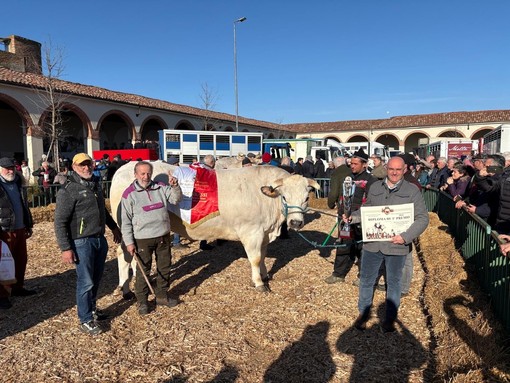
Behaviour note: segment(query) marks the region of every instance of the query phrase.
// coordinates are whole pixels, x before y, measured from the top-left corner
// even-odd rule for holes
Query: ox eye
[[[286,201],[286,200],[285,196],[282,196],[282,199],[285,203]]]
[[[307,196],[305,200],[305,203],[309,201],[309,196]]]

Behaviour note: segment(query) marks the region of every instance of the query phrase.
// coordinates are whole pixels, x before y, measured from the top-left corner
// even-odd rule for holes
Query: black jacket
[[[34,177],[38,177],[37,181],[39,186],[43,186],[43,184],[45,171],[46,170],[41,167],[33,172],[32,174]],[[55,169],[50,167],[49,169],[48,178],[48,184],[52,184],[54,183],[54,179],[57,174],[57,173]]]
[[[5,231],[13,231],[15,226],[15,219],[13,207],[10,199],[6,191],[3,186],[4,182],[0,181],[0,203],[0,230]],[[16,185],[20,194],[23,208],[23,217],[25,228],[32,229],[33,225],[32,217],[25,198],[25,194],[22,189],[22,182],[20,176],[16,174],[14,181],[11,182]]]
[[[334,169],[331,175],[330,190],[328,196],[328,208],[333,209],[337,205],[339,206],[340,202],[340,198],[343,193],[343,182],[346,176],[348,176],[352,173],[349,167],[344,164]]]
[[[364,203],[370,187],[377,179],[364,170],[358,174],[353,174],[349,167],[342,165],[336,169],[333,175],[337,172],[334,183],[332,175],[330,195],[328,197],[328,207],[333,208],[335,203],[337,203],[339,210],[338,211],[340,215],[344,213],[343,183],[346,177],[350,176],[355,185],[354,195],[352,196],[351,207],[351,212],[359,209]],[[346,169],[348,169],[349,173],[345,173]]]
[[[102,187],[97,177],[93,177],[90,181],[83,180],[74,172],[68,179],[66,184],[58,191],[55,213],[55,219],[54,226],[58,244],[61,250],[65,251],[72,248],[72,240],[97,235],[103,235],[105,231],[105,223],[112,230],[118,227],[105,207]]]
[[[491,184],[489,177],[480,177],[479,175],[475,175],[475,182],[481,190],[491,193],[499,193],[499,208],[494,229],[501,234],[510,234],[510,168],[505,168],[498,181]]]
[[[314,178],[315,176],[315,170],[314,165],[311,161],[307,160],[305,160],[302,166],[302,175],[305,177],[310,178]]]

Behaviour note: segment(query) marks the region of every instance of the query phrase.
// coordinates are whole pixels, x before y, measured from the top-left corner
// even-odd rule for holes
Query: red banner
[[[213,170],[206,169],[199,166],[193,166],[191,167],[197,171],[192,197],[191,220],[191,225],[196,224],[205,218],[212,218],[218,214],[218,192],[216,172]]]
[[[101,160],[104,154],[108,154],[110,158],[110,161],[112,161],[115,155],[120,155],[122,160],[127,161],[135,160],[139,159],[146,160],[151,160],[153,161],[158,160],[158,155],[155,149],[113,149],[111,150],[99,150],[93,151],[93,158],[96,160]]]

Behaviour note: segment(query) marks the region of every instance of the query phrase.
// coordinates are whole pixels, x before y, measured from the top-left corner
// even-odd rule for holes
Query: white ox
[[[217,171],[218,197],[219,215],[193,228],[185,226],[179,217],[170,212],[172,231],[194,240],[211,240],[221,239],[233,241],[241,241],[251,265],[252,280],[257,290],[266,292],[267,270],[265,264],[267,246],[279,236],[282,223],[286,220],[289,228],[299,230],[304,226],[304,211],[308,205],[309,192],[311,187],[319,189],[317,182],[299,175],[291,175],[283,169],[271,166],[259,166]],[[110,193],[110,202],[113,216],[119,221],[120,213],[118,209],[122,193],[134,179],[134,161],[119,168],[112,181]],[[172,172],[176,167],[163,162],[153,162],[153,180],[163,182],[168,181],[168,171]]]
[[[225,157],[219,158],[216,162],[215,168],[216,170],[221,169],[228,169],[239,168],[243,167],[242,162],[245,157],[244,155],[242,156],[238,155],[237,157]],[[250,162],[254,165],[260,164],[262,159],[258,158],[250,158]]]

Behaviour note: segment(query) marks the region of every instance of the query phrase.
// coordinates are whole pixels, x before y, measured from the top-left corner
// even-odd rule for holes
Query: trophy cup
[[[345,179],[343,183],[343,207],[344,207],[343,211],[346,217],[350,217],[351,213],[352,202],[352,198],[354,194],[356,185],[353,183],[352,178],[348,176]],[[352,237],[351,230],[351,226],[349,222],[345,222],[341,219],[340,226],[339,237],[343,239],[351,239]]]

